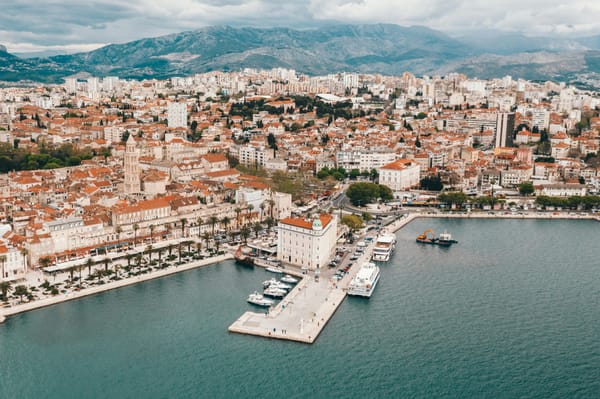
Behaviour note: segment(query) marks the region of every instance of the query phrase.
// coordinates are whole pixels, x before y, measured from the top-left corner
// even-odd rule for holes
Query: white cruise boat
[[[378,237],[375,244],[372,254],[372,260],[374,261],[385,262],[389,261],[391,255],[395,248],[396,240],[395,234],[382,232]]]
[[[264,296],[259,293],[255,291],[254,293],[250,294],[247,300],[247,302],[251,303],[255,305],[265,307],[269,307],[273,305],[274,301],[270,299],[266,298],[264,298]]]
[[[372,262],[367,262],[362,265],[360,269],[350,283],[347,294],[357,296],[370,297],[380,278],[380,268]]]
[[[282,289],[269,287],[264,290],[264,295],[276,298],[283,298],[287,293],[287,291]]]

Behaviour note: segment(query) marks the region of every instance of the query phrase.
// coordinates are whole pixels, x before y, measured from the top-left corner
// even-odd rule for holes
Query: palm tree
[[[228,231],[228,225],[229,225],[231,221],[229,217],[225,216],[220,220],[220,222],[224,227],[227,234]]]
[[[137,231],[139,230],[139,226],[137,223],[133,225],[134,233],[134,248],[137,244]]]
[[[77,267],[79,274],[79,282],[78,280],[79,289],[81,289],[82,279],[82,269],[86,266],[83,264],[81,264],[77,266]]]
[[[115,231],[115,232],[117,235],[117,248],[121,247],[120,246],[120,241],[121,237],[120,236],[122,232],[122,230],[121,226],[116,226]]]
[[[235,209],[236,217],[236,227],[239,231],[240,225],[240,214],[242,210],[240,207],[236,207]]]
[[[171,257],[173,248],[174,248],[174,245],[173,244],[169,244],[168,248],[169,256],[170,257]]]
[[[133,257],[133,255],[131,254],[127,254],[126,257],[128,266],[128,270],[131,266],[131,260]]]
[[[182,243],[180,240],[178,247],[178,251],[179,259],[178,263],[181,263],[181,259],[182,253],[181,249],[182,245]]]
[[[187,219],[184,218],[180,219],[182,233],[181,231],[181,237],[184,237],[185,235],[185,226],[187,222]]]
[[[90,258],[88,258],[87,262],[85,263],[87,264],[85,264],[88,269],[88,275],[91,275],[91,268],[94,264],[93,260]]]
[[[142,253],[138,253],[140,254],[137,254],[136,259],[136,263],[139,271],[140,269],[141,271],[142,257]]]
[[[159,260],[159,265],[162,264],[162,254],[164,251],[164,247],[160,247],[162,248],[159,248],[157,252],[158,252]]]
[[[270,219],[274,219],[273,214],[273,213],[275,202],[272,198],[270,198],[267,200],[266,201],[269,206]]]
[[[105,257],[103,261],[104,263],[104,267],[105,265],[104,270],[107,271],[108,271],[108,265],[110,261],[110,258],[106,257]]]
[[[74,275],[73,277],[74,272],[77,267],[78,266],[73,266],[68,269],[70,274],[70,281],[72,285],[73,283]]]
[[[264,210],[266,207],[266,201],[262,201],[264,202],[261,202],[260,206],[259,206],[261,211],[260,216],[261,222],[264,218]]]
[[[262,225],[260,222],[255,222],[252,227],[255,233],[256,238],[258,238],[258,235],[260,231],[261,231],[263,226]]]
[[[153,235],[155,228],[155,227],[153,224],[149,226],[150,233],[151,245],[153,242]]]
[[[271,217],[267,217],[264,221],[267,226],[270,232],[272,226],[273,226],[275,221]]]
[[[0,255],[0,266],[1,264],[0,271],[0,278],[3,279],[6,277],[5,270],[5,265],[7,257],[6,255],[2,255],[1,257]]]
[[[29,292],[26,286],[24,285],[17,285],[14,290],[14,294],[20,297],[21,302],[23,298],[23,296],[29,295]]]
[[[149,259],[149,263],[151,263],[152,259],[151,260],[152,252],[153,248],[152,245],[148,245],[146,248],[146,252],[148,253]]]
[[[250,235],[251,232],[249,227],[244,225],[240,231],[240,235],[243,239],[245,244],[247,244],[247,240]]]
[[[201,252],[202,246],[201,242],[197,242],[196,245],[196,252],[199,253]]]
[[[212,235],[214,236],[215,225],[219,222],[219,220],[217,216],[213,215],[214,216],[210,216],[209,221],[210,226],[211,224],[212,230]]]
[[[253,205],[249,204],[246,206],[247,214],[247,221],[251,220],[250,219],[251,212],[252,212],[254,208]]]
[[[11,282],[7,281],[1,281],[0,284],[0,290],[2,293],[2,299],[3,301],[7,301],[8,298],[7,297],[8,292],[12,289],[12,285]]]
[[[205,247],[207,251],[208,249],[208,245],[210,240],[212,236],[208,232],[204,232],[202,235],[202,237],[205,241]]]

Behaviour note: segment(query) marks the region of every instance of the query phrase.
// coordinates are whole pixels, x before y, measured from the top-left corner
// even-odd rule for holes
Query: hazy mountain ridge
[[[238,70],[245,67],[256,68],[286,67],[312,75],[349,71],[371,73],[396,74],[408,71],[421,75],[456,71],[483,78],[502,76],[506,74],[529,79],[557,79],[582,73],[600,73],[599,55],[592,50],[600,49],[600,36],[578,39],[550,41],[546,38],[526,38],[522,35],[493,32],[476,37],[452,38],[441,32],[419,26],[409,27],[387,24],[369,25],[337,25],[314,29],[299,30],[284,28],[238,28],[219,26],[106,46],[90,52],[39,58],[21,59],[0,50],[0,81],[30,80],[48,82],[61,82],[64,77],[83,72],[98,76],[114,75],[124,78],[165,78],[217,70]]]

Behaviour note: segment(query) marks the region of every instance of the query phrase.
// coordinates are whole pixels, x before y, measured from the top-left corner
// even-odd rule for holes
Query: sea
[[[228,333],[227,327],[252,306],[244,300],[270,276],[260,268],[252,269],[228,261],[10,317],[0,327],[0,398],[279,398],[600,398],[600,225],[597,221],[534,220],[417,219],[397,232],[398,244],[391,261],[381,265],[382,277],[371,299],[347,297],[313,345]],[[427,229],[450,232],[458,243],[446,248],[415,243],[415,237]]]

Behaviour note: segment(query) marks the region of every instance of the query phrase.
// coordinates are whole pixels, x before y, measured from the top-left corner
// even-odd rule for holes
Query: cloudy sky
[[[452,34],[488,29],[525,33],[529,35],[575,35],[579,36],[600,34],[600,0],[362,0],[87,0],[17,0],[4,2],[0,8],[0,44],[7,46],[10,52],[28,52],[46,50],[57,50],[69,52],[90,50],[109,43],[120,43],[142,38],[195,29],[210,25],[253,26],[264,27],[283,26],[297,28],[305,28],[334,23],[394,23],[402,25],[423,25]]]

